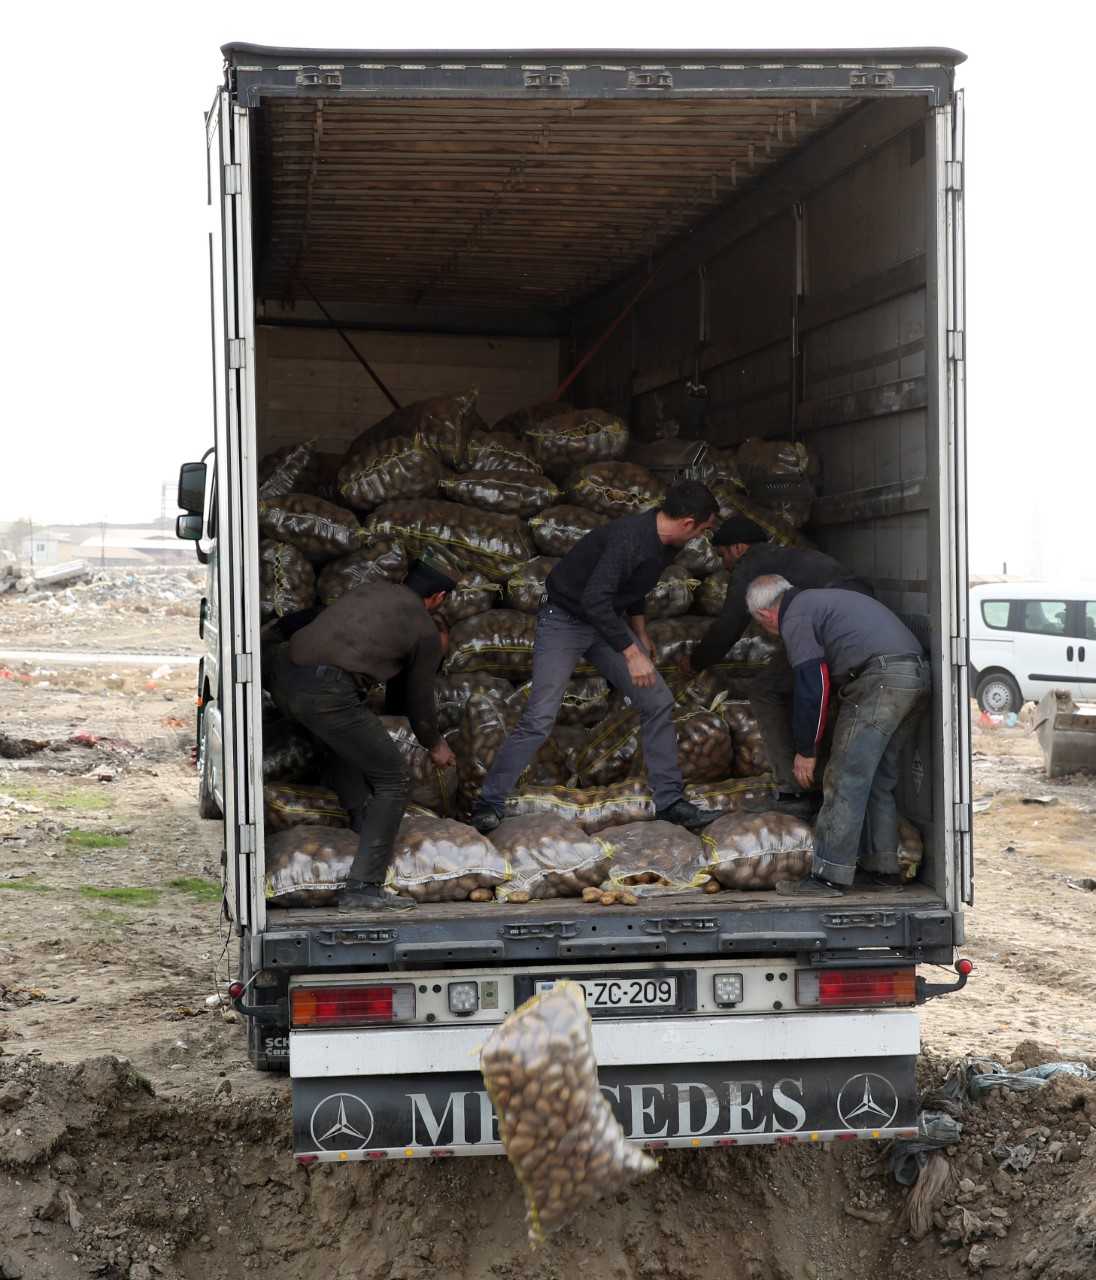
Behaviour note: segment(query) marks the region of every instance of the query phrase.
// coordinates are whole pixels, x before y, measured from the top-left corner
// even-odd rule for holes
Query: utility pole
[[[107,526],[105,519],[100,522],[101,544],[101,569],[105,569],[106,560],[105,559],[105,534]]]

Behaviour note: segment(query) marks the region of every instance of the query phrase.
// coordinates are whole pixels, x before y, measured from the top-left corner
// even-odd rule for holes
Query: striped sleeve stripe
[[[819,705],[818,718],[814,740],[816,746],[821,742],[826,728],[830,690],[830,676],[827,663],[823,661],[819,665],[821,684],[821,695]]]

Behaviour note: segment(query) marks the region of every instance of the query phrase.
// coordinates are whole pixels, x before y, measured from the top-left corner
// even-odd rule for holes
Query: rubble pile
[[[0,596],[9,593],[6,604],[18,603],[34,607],[45,614],[65,617],[78,613],[163,613],[196,616],[205,581],[204,571],[164,566],[124,570],[98,570],[88,566],[65,575],[53,583],[34,577],[15,566],[0,564]]]

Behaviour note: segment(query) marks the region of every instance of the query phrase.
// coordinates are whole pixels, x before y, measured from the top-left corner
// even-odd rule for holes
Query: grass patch
[[[81,896],[90,899],[117,902],[133,906],[154,905],[159,899],[161,891],[157,889],[138,887],[101,888],[94,886],[83,885],[78,889]]]
[[[222,888],[220,884],[211,880],[198,877],[181,877],[170,881],[169,886],[177,891],[189,894],[199,899],[209,901],[220,901],[222,894]]]
[[[111,796],[100,791],[87,788],[74,788],[60,794],[37,785],[13,781],[9,782],[5,781],[0,787],[0,791],[17,799],[47,807],[83,812],[97,812],[110,808],[112,801]]]
[[[0,890],[8,890],[28,892],[51,892],[51,886],[44,885],[36,882],[30,878],[19,880],[0,880]]]
[[[123,848],[128,846],[128,837],[124,836],[92,831],[76,828],[66,833],[66,843],[70,848],[87,849]]]

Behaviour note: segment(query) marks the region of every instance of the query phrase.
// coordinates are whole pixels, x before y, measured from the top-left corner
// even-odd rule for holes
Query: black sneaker
[[[724,815],[718,810],[702,809],[684,799],[680,799],[666,808],[655,812],[656,820],[669,822],[693,830],[705,827]]]
[[[778,880],[775,885],[776,893],[805,898],[831,898],[844,896],[844,888],[812,875],[800,880]]]
[[[502,820],[502,815],[490,804],[481,800],[474,805],[470,817],[471,825],[481,834],[488,834],[499,826]]]
[[[341,908],[347,908],[374,911],[404,911],[414,909],[416,902],[403,896],[386,893],[380,883],[349,880],[339,893],[337,905]]]
[[[812,793],[802,792],[768,791],[756,796],[749,797],[743,800],[740,806],[741,811],[755,814],[770,812],[777,812],[805,819],[813,817],[819,806],[812,797]]]

